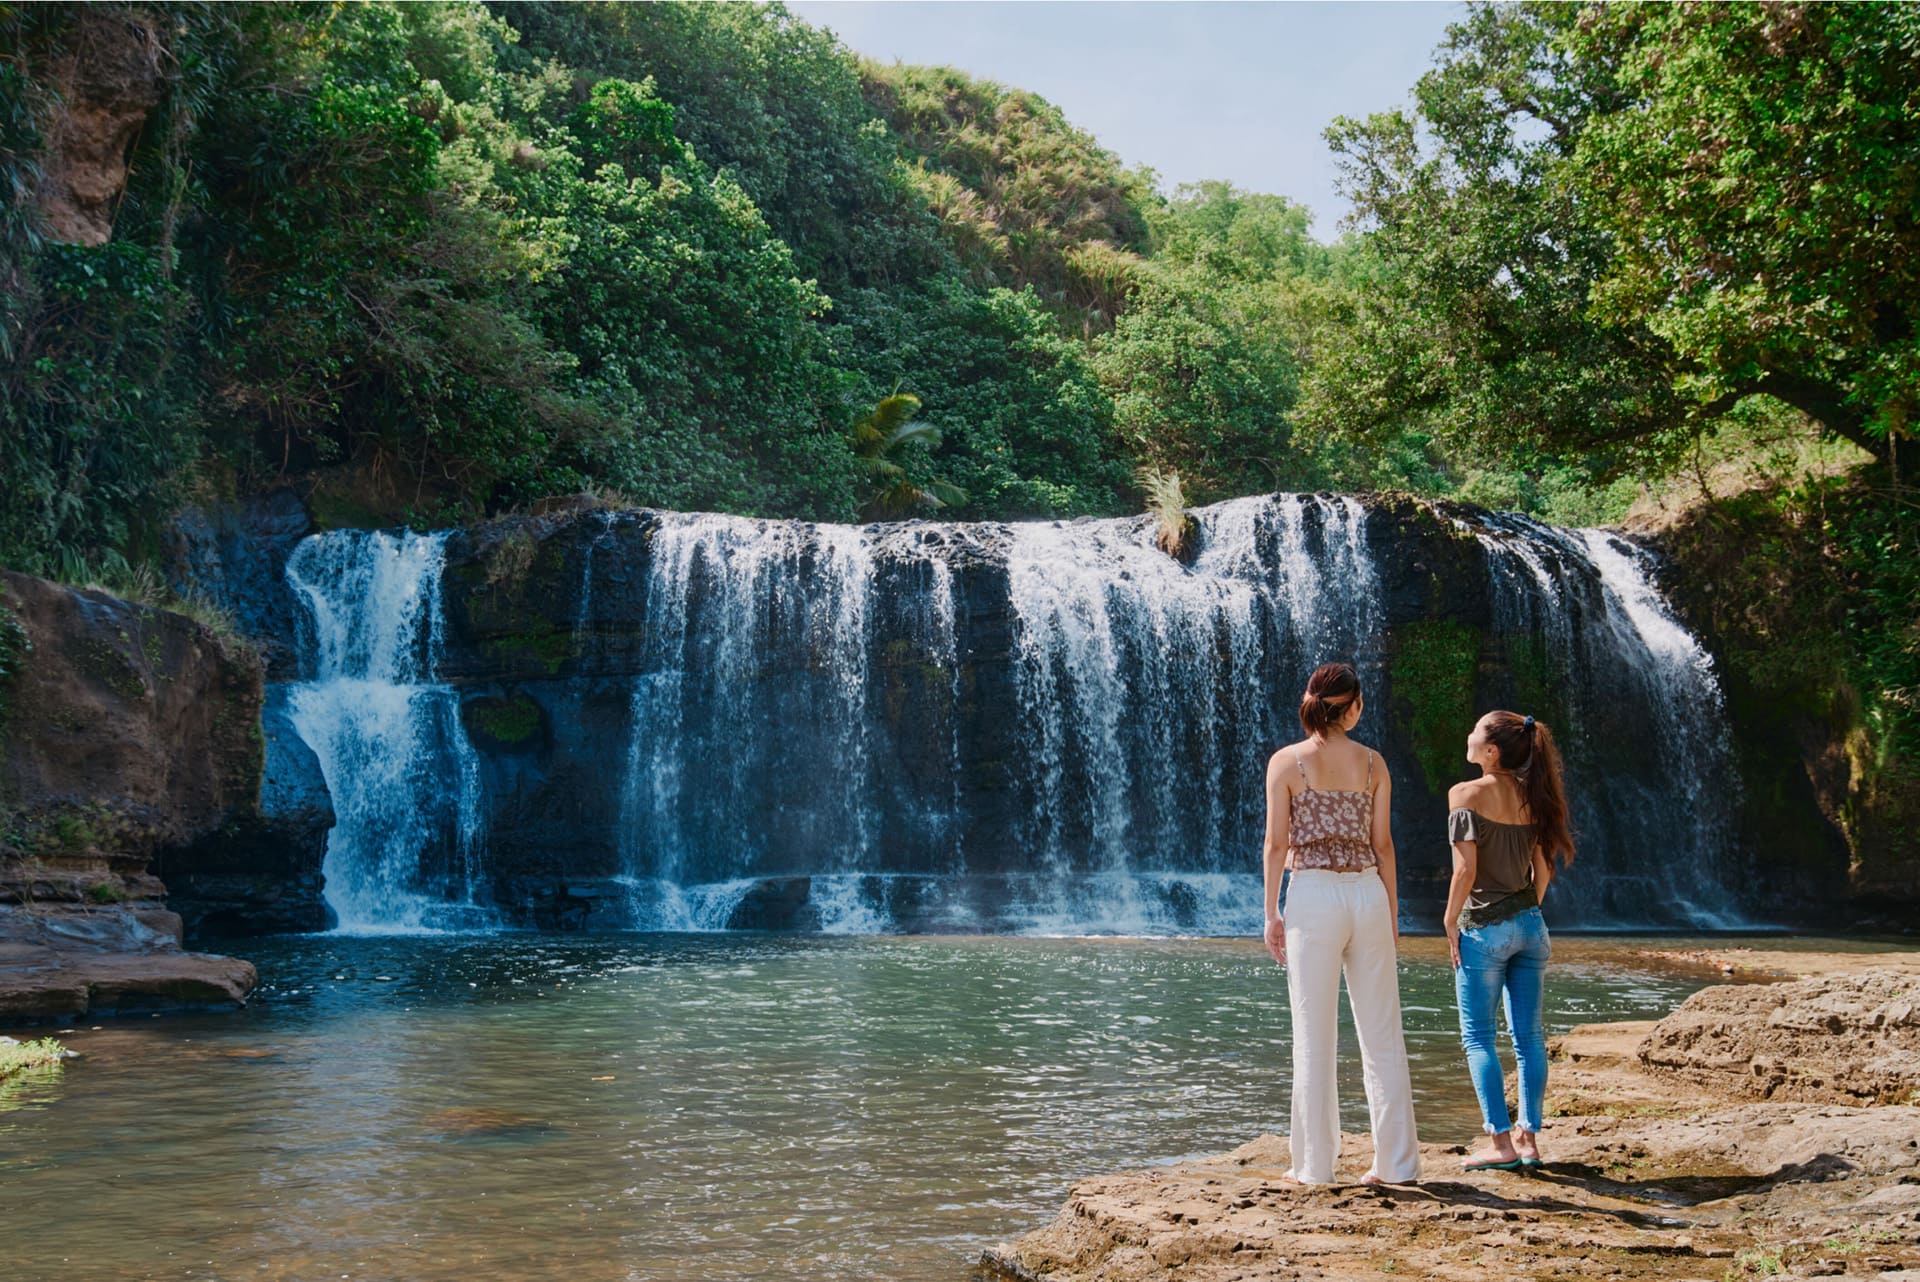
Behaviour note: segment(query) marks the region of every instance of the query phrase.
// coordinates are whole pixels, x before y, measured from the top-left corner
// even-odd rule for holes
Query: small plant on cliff
[[[1146,496],[1148,512],[1156,518],[1157,526],[1155,537],[1156,545],[1168,555],[1178,559],[1185,559],[1195,525],[1193,518],[1187,512],[1183,483],[1177,470],[1161,471],[1158,467],[1149,465],[1139,469],[1136,476]]]
[[[0,604],[0,728],[4,728],[10,712],[10,693],[11,679],[21,666],[25,655],[33,649],[31,639],[23,624],[4,604]]]
[[[1782,1253],[1778,1249],[1763,1244],[1737,1252],[1725,1275],[1727,1282],[1740,1282],[1744,1279],[1775,1276],[1782,1272],[1784,1265]]]
[[[253,649],[254,642],[242,633],[237,618],[231,609],[196,589],[190,589],[184,593],[171,596],[161,604],[165,608],[184,615],[212,631],[221,641]]]
[[[516,529],[503,536],[495,545],[487,558],[486,569],[487,582],[490,587],[516,589],[523,584],[537,551],[533,537],[525,529]]]
[[[1844,1233],[1829,1238],[1821,1244],[1823,1250],[1842,1255],[1860,1254],[1876,1246],[1889,1244],[1898,1240],[1897,1235],[1885,1230],[1870,1230],[1860,1225],[1855,1225]]]
[[[897,392],[885,398],[850,428],[849,439],[855,454],[871,480],[874,488],[862,506],[862,516],[870,521],[896,518],[921,505],[935,509],[966,502],[966,493],[938,477],[916,482],[906,459],[916,444],[935,451],[942,443],[942,433],[932,425],[913,421],[922,403],[915,396]]]
[[[100,882],[90,887],[87,892],[88,898],[96,904],[107,905],[125,902],[128,896],[124,888],[114,882]]]
[[[24,1042],[0,1036],[0,1081],[4,1081],[16,1075],[30,1070],[55,1066],[71,1055],[60,1042],[50,1037]]]

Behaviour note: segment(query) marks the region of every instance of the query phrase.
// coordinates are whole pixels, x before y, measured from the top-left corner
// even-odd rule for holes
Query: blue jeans
[[[1544,972],[1550,956],[1550,941],[1541,911],[1534,907],[1504,921],[1460,932],[1460,966],[1454,970],[1462,1039],[1487,1134],[1498,1134],[1513,1129],[1506,1100],[1504,1076],[1497,1050],[1497,1008],[1504,998],[1506,1018],[1518,1065],[1520,1130],[1540,1131],[1548,1070],[1544,1023]]]

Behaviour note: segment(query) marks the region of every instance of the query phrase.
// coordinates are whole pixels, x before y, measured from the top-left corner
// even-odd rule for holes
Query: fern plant
[[[1155,543],[1165,554],[1184,561],[1195,549],[1192,539],[1196,524],[1187,511],[1182,481],[1176,470],[1162,471],[1157,466],[1147,465],[1137,471],[1136,476],[1147,499],[1147,511],[1156,518]]]

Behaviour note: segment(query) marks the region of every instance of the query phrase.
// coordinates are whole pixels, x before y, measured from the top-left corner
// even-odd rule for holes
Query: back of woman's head
[[[1575,847],[1564,790],[1560,756],[1548,726],[1531,716],[1523,716],[1507,711],[1490,712],[1484,722],[1487,739],[1498,749],[1500,767],[1513,773],[1522,788],[1535,841],[1549,858],[1572,863]]]
[[[1338,724],[1361,693],[1357,671],[1347,663],[1328,663],[1317,668],[1310,677],[1299,708],[1299,720],[1306,733],[1315,736],[1323,735]]]

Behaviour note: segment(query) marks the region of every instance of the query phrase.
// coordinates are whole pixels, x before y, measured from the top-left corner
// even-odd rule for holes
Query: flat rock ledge
[[[119,907],[39,909],[0,905],[0,1026],[73,1020],[78,1017],[242,1006],[258,980],[254,965],[241,959],[181,950],[178,917],[162,910],[133,910]]]
[[[1348,1184],[1302,1189],[1281,1182],[1290,1159],[1286,1139],[1266,1135],[1222,1156],[1077,1183],[1053,1224],[983,1253],[976,1275],[992,1282],[1233,1282],[1397,1276],[1439,1279],[1704,1279],[1874,1277],[1920,1282],[1920,1080],[1911,1077],[1909,993],[1920,993],[1920,977],[1903,968],[1773,986],[1703,989],[1663,1022],[1585,1026],[1555,1041],[1545,1167],[1533,1173],[1463,1173],[1463,1146],[1423,1145],[1424,1182],[1385,1189]],[[1357,1180],[1372,1156],[1366,1136],[1347,1136],[1341,1178]],[[1735,1065],[1744,1037],[1753,1039],[1759,1070]],[[1830,1017],[1818,1039],[1804,1025],[1822,1010]]]

